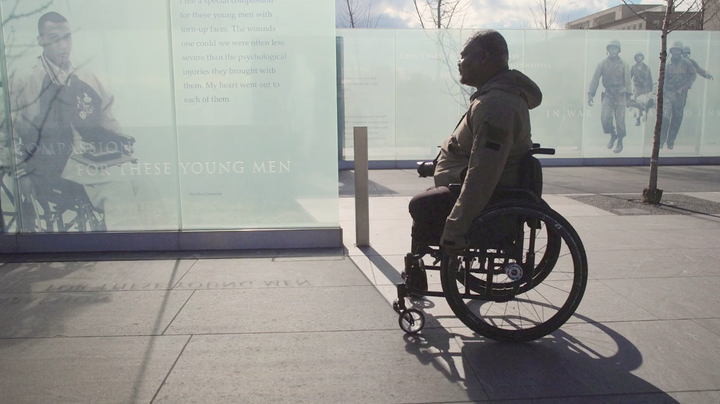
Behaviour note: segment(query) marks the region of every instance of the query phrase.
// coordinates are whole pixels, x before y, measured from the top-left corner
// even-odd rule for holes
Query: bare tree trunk
[[[673,11],[674,5],[674,0],[667,0],[667,7],[663,21],[663,25],[661,31],[661,42],[660,63],[658,79],[658,89],[656,103],[656,120],[654,130],[653,143],[650,166],[650,175],[648,187],[643,190],[642,199],[642,203],[659,204],[661,200],[663,191],[657,188],[660,140],[664,110],[663,112],[665,70],[667,58],[667,36],[669,32],[670,24],[670,17]]]
[[[444,0],[438,0],[437,13],[437,27],[438,29],[442,28],[441,20],[442,18],[441,12],[442,10],[442,1]]]

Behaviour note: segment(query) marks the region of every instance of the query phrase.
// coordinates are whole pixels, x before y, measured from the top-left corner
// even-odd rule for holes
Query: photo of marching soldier
[[[674,41],[669,49],[671,57],[665,68],[665,75],[663,97],[664,106],[662,120],[662,126],[660,138],[660,149],[664,148],[666,144],[669,150],[673,149],[683,118],[689,89],[691,88],[696,79],[697,75],[696,69],[688,59],[683,56],[683,43],[680,41]]]
[[[623,149],[623,139],[626,135],[625,112],[629,99],[632,93],[629,66],[619,56],[622,49],[619,40],[612,40],[606,45],[607,57],[598,64],[591,80],[587,96],[587,103],[591,108],[594,104],[594,98],[598,89],[601,78],[604,90],[601,95],[602,110],[601,115],[601,122],[604,133],[611,135],[606,147],[616,153],[620,153]]]

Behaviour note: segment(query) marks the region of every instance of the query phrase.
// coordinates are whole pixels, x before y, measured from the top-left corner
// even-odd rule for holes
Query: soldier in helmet
[[[700,67],[696,61],[691,58],[690,59],[691,51],[689,46],[684,46],[683,49],[683,57],[692,63],[697,73],[698,74],[704,78],[710,80],[714,80],[713,76],[708,72],[704,69]]]
[[[653,88],[652,76],[649,68],[644,62],[644,56],[642,52],[637,52],[634,57],[636,64],[631,67],[630,74],[633,84],[633,96],[627,106],[637,108],[637,119],[636,126],[640,125],[643,112],[647,111],[651,106],[652,100],[651,95]]]
[[[629,67],[619,56],[621,46],[619,40],[612,40],[606,47],[608,57],[598,64],[590,84],[587,101],[589,106],[593,106],[593,100],[599,85],[601,76],[604,90],[601,96],[602,103],[601,122],[604,133],[609,134],[610,139],[607,145],[608,149],[612,149],[615,144],[614,153],[620,153],[623,149],[623,139],[626,135],[625,118],[625,111],[628,99],[632,93]]]
[[[687,98],[687,93],[696,79],[697,75],[696,70],[692,63],[683,57],[683,44],[679,41],[675,41],[671,46],[669,50],[671,55],[670,60],[665,67],[665,74],[663,96],[664,94],[664,107],[660,140],[660,148],[663,148],[666,141],[668,149],[673,149],[675,140],[679,131],[683,116]]]

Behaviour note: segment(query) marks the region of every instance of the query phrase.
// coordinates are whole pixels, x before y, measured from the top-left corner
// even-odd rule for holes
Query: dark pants
[[[675,92],[670,92],[664,99],[664,106],[660,142],[663,146],[667,140],[668,145],[673,146],[679,131],[684,115],[684,108],[686,104],[687,93]]]
[[[615,135],[619,138],[624,138],[626,134],[625,117],[626,102],[625,95],[610,95],[605,92],[602,96],[602,104],[601,121],[604,133]],[[617,132],[615,127],[617,125]],[[613,123],[614,120],[615,125]]]
[[[413,244],[428,245],[439,246],[447,217],[451,212],[454,205],[459,195],[445,186],[431,188],[413,197],[409,204],[409,210],[413,220],[412,234]]]

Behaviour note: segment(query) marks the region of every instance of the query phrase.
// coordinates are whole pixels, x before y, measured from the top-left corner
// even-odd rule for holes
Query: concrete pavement
[[[523,344],[500,344],[475,336],[453,315],[443,299],[429,298],[423,304],[428,323],[420,336],[408,337],[397,327],[397,316],[390,306],[410,239],[409,197],[432,184],[430,179],[418,179],[412,170],[371,170],[370,215],[371,247],[355,248],[352,172],[340,172],[340,217],[345,239],[345,250],[141,254],[38,256],[10,256],[0,268],[0,403],[236,403],[301,402],[324,403],[448,403],[471,402],[533,403],[720,403],[720,296],[720,216],[705,213],[626,215],[572,199],[579,194],[638,194],[646,184],[646,169],[639,167],[545,169],[545,199],[577,228],[587,249],[590,275],[586,294],[575,316],[558,331],[539,341]],[[711,203],[720,203],[720,166],[661,167],[660,188]]]

